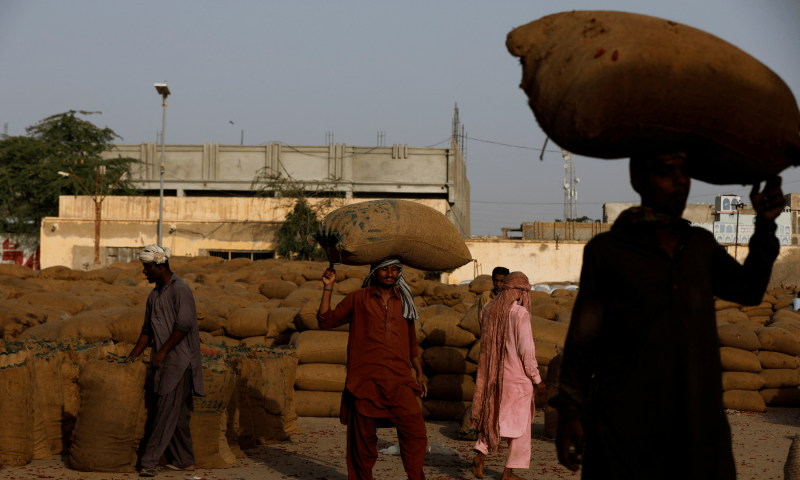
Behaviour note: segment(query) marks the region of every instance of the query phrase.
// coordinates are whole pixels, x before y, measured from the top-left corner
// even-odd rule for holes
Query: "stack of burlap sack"
[[[140,359],[127,364],[122,362],[133,346],[110,342],[65,342],[0,342],[0,381],[6,388],[0,398],[0,410],[8,417],[4,428],[0,430],[0,465],[24,465],[36,459],[51,459],[53,455],[69,454],[70,467],[80,471],[111,472],[132,472],[144,450],[155,413],[156,396],[153,391],[153,370]],[[205,397],[194,397],[191,426],[197,468],[224,468],[245,456],[241,449],[288,439],[290,435],[300,433],[293,407],[293,387],[297,361],[295,350],[288,348],[202,347]]]
[[[768,291],[758,306],[745,306],[722,300],[716,300],[717,325],[720,344],[723,374],[724,406],[736,410],[763,412],[767,406],[800,406],[800,360],[800,315],[790,311],[790,302],[798,296],[792,289],[777,289]]]

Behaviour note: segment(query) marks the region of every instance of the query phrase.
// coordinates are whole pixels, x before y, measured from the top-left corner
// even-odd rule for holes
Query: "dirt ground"
[[[261,447],[247,451],[249,457],[226,469],[198,470],[192,474],[167,471],[161,472],[157,478],[186,479],[226,479],[230,480],[271,479],[284,479],[343,480],[347,478],[344,446],[345,442],[345,427],[339,424],[338,419],[322,418],[301,418],[299,422],[305,435],[293,437],[293,441]],[[730,413],[728,417],[732,428],[734,451],[739,479],[779,479],[783,477],[783,467],[793,435],[800,434],[800,409],[770,408],[766,414]],[[429,445],[444,449],[442,453],[428,453],[426,460],[425,472],[428,479],[474,479],[469,470],[472,455],[472,442],[458,440],[455,422],[427,422]],[[35,461],[24,467],[6,467],[0,470],[0,479],[124,479],[139,478],[137,473],[124,474],[88,473],[71,470],[66,463],[67,458],[54,457],[52,461]],[[579,478],[579,474],[574,474],[559,466],[556,460],[553,440],[544,437],[543,415],[539,413],[535,419],[530,470],[514,470],[525,479],[546,479]],[[406,478],[399,455],[380,454],[373,473],[377,479]],[[487,458],[485,473],[488,478],[499,478],[503,469],[505,454],[504,448],[500,453]],[[398,441],[394,430],[382,429],[379,433],[379,450],[390,447]]]

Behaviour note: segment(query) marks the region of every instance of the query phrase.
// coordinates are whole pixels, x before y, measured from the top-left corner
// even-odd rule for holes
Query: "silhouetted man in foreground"
[[[566,343],[558,396],[549,402],[559,410],[559,429],[556,443],[559,461],[573,471],[579,469],[585,434],[586,448],[583,463],[583,479],[736,479],[730,429],[723,410],[720,357],[715,319],[714,296],[748,305],[759,304],[779,250],[775,221],[785,205],[779,176],[769,181],[761,194],[754,185],[750,198],[757,213],[755,234],[751,238],[749,256],[741,266],[716,243],[712,234],[681,219],[690,188],[689,166],[683,153],[631,159],[630,168],[632,187],[641,195],[642,205],[622,212],[610,232],[598,235],[585,247],[580,287]]]

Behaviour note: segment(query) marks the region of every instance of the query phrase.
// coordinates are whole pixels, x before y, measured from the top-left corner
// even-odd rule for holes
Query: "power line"
[[[480,142],[498,145],[515,148],[522,149],[538,151],[542,151],[542,149],[540,148],[523,146],[515,145],[499,142],[484,140],[473,137],[469,137],[470,140],[478,141]],[[543,151],[554,153],[561,153],[561,151],[549,150],[545,150]]]

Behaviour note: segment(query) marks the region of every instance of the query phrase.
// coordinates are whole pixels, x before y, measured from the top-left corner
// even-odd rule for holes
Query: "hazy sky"
[[[196,144],[206,142],[238,144],[244,128],[246,145],[274,141],[300,145],[324,145],[325,131],[334,131],[335,142],[373,147],[378,129],[386,132],[386,144],[432,145],[449,138],[454,102],[458,102],[462,121],[473,138],[540,148],[545,138],[518,87],[522,68],[505,50],[505,36],[513,28],[552,13],[575,9],[623,10],[663,17],[703,29],[744,49],[777,72],[797,95],[800,90],[800,8],[798,0],[543,1],[491,2],[460,1],[350,2],[145,2],[0,0],[0,123],[8,122],[10,135],[24,134],[24,128],[47,116],[72,109],[104,112],[90,120],[113,129],[129,144],[155,140],[161,125],[161,102],[152,84],[167,79],[173,94],[169,99],[166,143]],[[500,234],[500,227],[563,216],[563,161],[558,153],[547,153],[541,163],[537,152],[472,141],[468,142],[468,175],[472,189],[472,234]],[[579,185],[579,214],[599,219],[603,202],[637,200],[627,181],[627,162],[575,157]],[[695,182],[690,202],[711,202],[716,192],[746,192],[738,186],[720,187]],[[800,170],[785,171],[786,191],[800,192]]]

